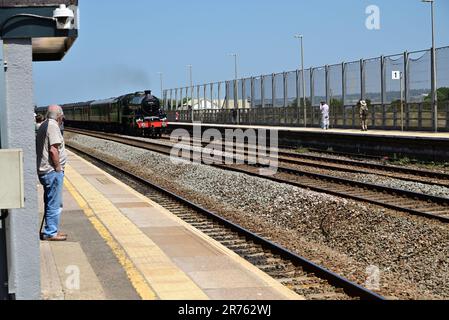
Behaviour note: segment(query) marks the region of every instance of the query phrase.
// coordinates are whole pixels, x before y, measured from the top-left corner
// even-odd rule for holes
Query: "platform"
[[[201,124],[202,131],[212,128],[216,128],[224,134],[226,129],[230,129],[277,130],[279,135],[279,145],[295,148],[315,148],[325,150],[330,149],[334,151],[366,154],[375,156],[402,157],[407,157],[421,160],[445,162],[449,157],[449,132],[434,133],[430,132],[372,130],[365,132],[360,130],[346,129],[332,129],[325,131],[319,128],[279,127],[240,125],[206,124]],[[183,128],[192,131],[192,123],[172,122],[169,127],[173,129]]]
[[[284,127],[280,126],[278,127],[262,126],[240,125],[205,124],[205,123],[200,125],[204,127],[224,128],[247,129],[264,129],[271,130],[269,129],[278,130],[284,132],[306,132],[332,135],[336,134],[340,135],[359,136],[389,137],[399,137],[415,139],[447,140],[449,140],[449,132],[434,133],[432,132],[404,131],[372,130],[363,133],[361,130],[349,129],[332,129],[325,131],[319,128]],[[192,126],[192,123],[175,122],[170,125],[188,126]]]
[[[63,243],[41,242],[42,299],[57,299],[76,300],[80,299],[175,300],[300,300],[304,299],[217,242],[181,220],[173,214],[108,174],[70,152],[66,175],[64,194],[64,212],[62,218],[62,231],[69,234],[69,241]]]

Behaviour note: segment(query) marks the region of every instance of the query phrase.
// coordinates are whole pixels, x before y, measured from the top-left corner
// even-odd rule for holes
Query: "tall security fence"
[[[163,101],[170,121],[200,121],[204,123],[216,123],[249,125],[298,126],[317,127],[321,126],[320,101],[326,101],[330,107],[331,127],[336,128],[356,128],[360,126],[359,111],[356,104],[362,99],[367,100],[370,112],[369,121],[373,129],[402,130],[434,130],[437,122],[439,131],[449,131],[449,46],[436,49],[437,86],[438,90],[438,113],[432,104],[432,57],[431,50],[411,52],[362,60],[306,69],[303,77],[302,70],[298,70],[235,80],[164,90]]]

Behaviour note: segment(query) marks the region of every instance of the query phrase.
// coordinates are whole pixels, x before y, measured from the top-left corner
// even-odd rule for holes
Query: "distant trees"
[[[297,107],[298,103],[297,99],[295,99],[290,103],[289,107]],[[311,106],[311,102],[309,98],[306,98],[306,104],[309,108]],[[300,98],[300,107],[304,107],[304,102],[303,98]]]
[[[438,102],[449,102],[449,87],[442,87],[437,90],[437,94]],[[430,104],[432,101],[432,95],[428,95],[424,100],[424,101],[426,104]]]

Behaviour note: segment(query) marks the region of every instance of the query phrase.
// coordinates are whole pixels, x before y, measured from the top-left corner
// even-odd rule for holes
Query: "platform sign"
[[[398,71],[393,71],[392,74],[392,80],[401,80],[402,76],[402,72]]]

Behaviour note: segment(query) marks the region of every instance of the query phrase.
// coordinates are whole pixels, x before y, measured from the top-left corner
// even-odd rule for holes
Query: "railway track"
[[[379,185],[360,182],[353,180],[315,173],[286,166],[278,165],[278,173],[273,176],[267,176],[260,174],[258,166],[243,165],[233,166],[216,164],[215,166],[224,169],[251,175],[274,181],[281,183],[286,183],[295,186],[354,200],[366,202],[415,215],[438,220],[447,223],[449,222],[449,199],[417,193],[400,189],[396,189]],[[172,145],[158,143],[154,141],[144,140],[136,138],[81,131],[73,131],[73,132],[120,143],[127,145],[154,151],[167,155],[171,155],[171,151]],[[251,153],[247,151],[245,157]],[[190,157],[195,156],[192,151]]]
[[[353,160],[306,154],[279,150],[278,153],[278,160],[282,163],[328,170],[333,170],[351,173],[373,174],[386,177],[400,179],[405,181],[429,184],[445,187],[449,187],[449,174],[426,170],[422,170],[377,163],[358,160]],[[254,155],[258,152],[266,150],[250,146],[244,146],[247,150],[247,154]],[[213,146],[218,146],[220,149],[223,145],[219,142],[216,143],[202,143],[202,147]],[[352,154],[344,154],[347,156],[354,157]],[[381,161],[380,157],[374,160]],[[238,146],[234,146],[235,152]],[[165,136],[164,140],[169,140]],[[189,140],[192,144],[193,139]],[[363,171],[359,170],[363,167]]]
[[[346,157],[354,159],[365,160],[380,161],[384,158],[380,156],[369,155],[365,154],[359,154],[344,152],[333,151],[329,150],[325,150],[313,148],[307,148],[307,151],[315,153],[327,155],[329,156],[333,156]],[[166,140],[171,140],[171,136],[169,135],[163,135],[162,134],[161,139]],[[279,149],[290,150],[292,149],[291,146],[279,146]],[[299,153],[294,153],[297,154]]]
[[[383,297],[328,270],[274,243],[270,240],[252,232],[216,214],[146,180],[95,156],[72,146],[73,151],[89,159],[114,175],[132,186],[191,225],[225,246],[275,279],[292,290],[310,300],[384,300]]]

